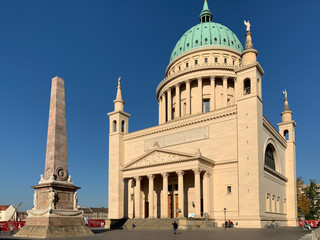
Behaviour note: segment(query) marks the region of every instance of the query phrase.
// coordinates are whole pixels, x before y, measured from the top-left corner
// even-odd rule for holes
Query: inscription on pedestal
[[[146,140],[145,139],[145,146],[143,150],[148,151],[154,148],[154,146],[161,147],[159,148],[185,143],[202,140],[210,138],[209,137],[209,128],[210,127],[206,126],[205,127],[201,127],[193,129],[178,132],[173,134],[169,134],[164,136],[159,137]]]

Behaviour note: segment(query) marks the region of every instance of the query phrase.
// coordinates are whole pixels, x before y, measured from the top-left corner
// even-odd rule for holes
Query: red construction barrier
[[[303,226],[305,222],[306,221],[308,222],[308,226],[309,225],[312,227],[317,227],[320,221],[320,220],[303,220],[299,220],[299,226]]]
[[[104,227],[105,225],[105,219],[88,219],[88,227]]]
[[[14,231],[18,231],[19,230],[25,225],[25,221],[1,221],[0,223],[1,231],[10,231],[10,227],[12,226],[14,227]]]

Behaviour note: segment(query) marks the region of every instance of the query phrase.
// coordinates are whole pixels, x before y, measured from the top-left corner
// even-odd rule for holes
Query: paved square
[[[178,230],[178,234],[174,235],[172,230],[142,230],[138,229],[122,230],[93,230],[96,235],[89,237],[56,238],[56,240],[61,239],[68,239],[72,240],[76,239],[83,240],[156,240],[204,240],[208,239],[213,240],[264,240],[268,239],[277,240],[297,240],[306,234],[311,232],[306,230],[301,230],[301,228],[287,228],[265,229],[230,229],[214,228],[216,229],[202,230]],[[9,232],[2,232],[0,239],[22,239],[10,236],[9,237]],[[51,238],[49,239],[55,240],[55,238]]]

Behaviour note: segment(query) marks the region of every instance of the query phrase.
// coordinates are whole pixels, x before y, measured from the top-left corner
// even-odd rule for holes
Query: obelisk
[[[94,234],[85,226],[83,212],[77,209],[78,197],[76,191],[81,187],[76,187],[71,180],[71,176],[68,172],[67,144],[66,129],[65,92],[63,78],[55,77],[52,80],[50,105],[48,126],[46,154],[44,175],[41,174],[39,184],[31,188],[35,189],[33,204],[33,209],[28,211],[28,216],[26,220],[26,225],[14,236],[32,238],[47,238],[58,237],[81,236],[86,236]]]

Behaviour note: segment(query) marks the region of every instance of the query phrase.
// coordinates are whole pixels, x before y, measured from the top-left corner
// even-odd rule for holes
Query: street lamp
[[[225,226],[225,230],[227,228],[226,219],[226,213],[227,209],[226,208],[222,209],[224,210],[224,216],[225,222],[224,220]]]

